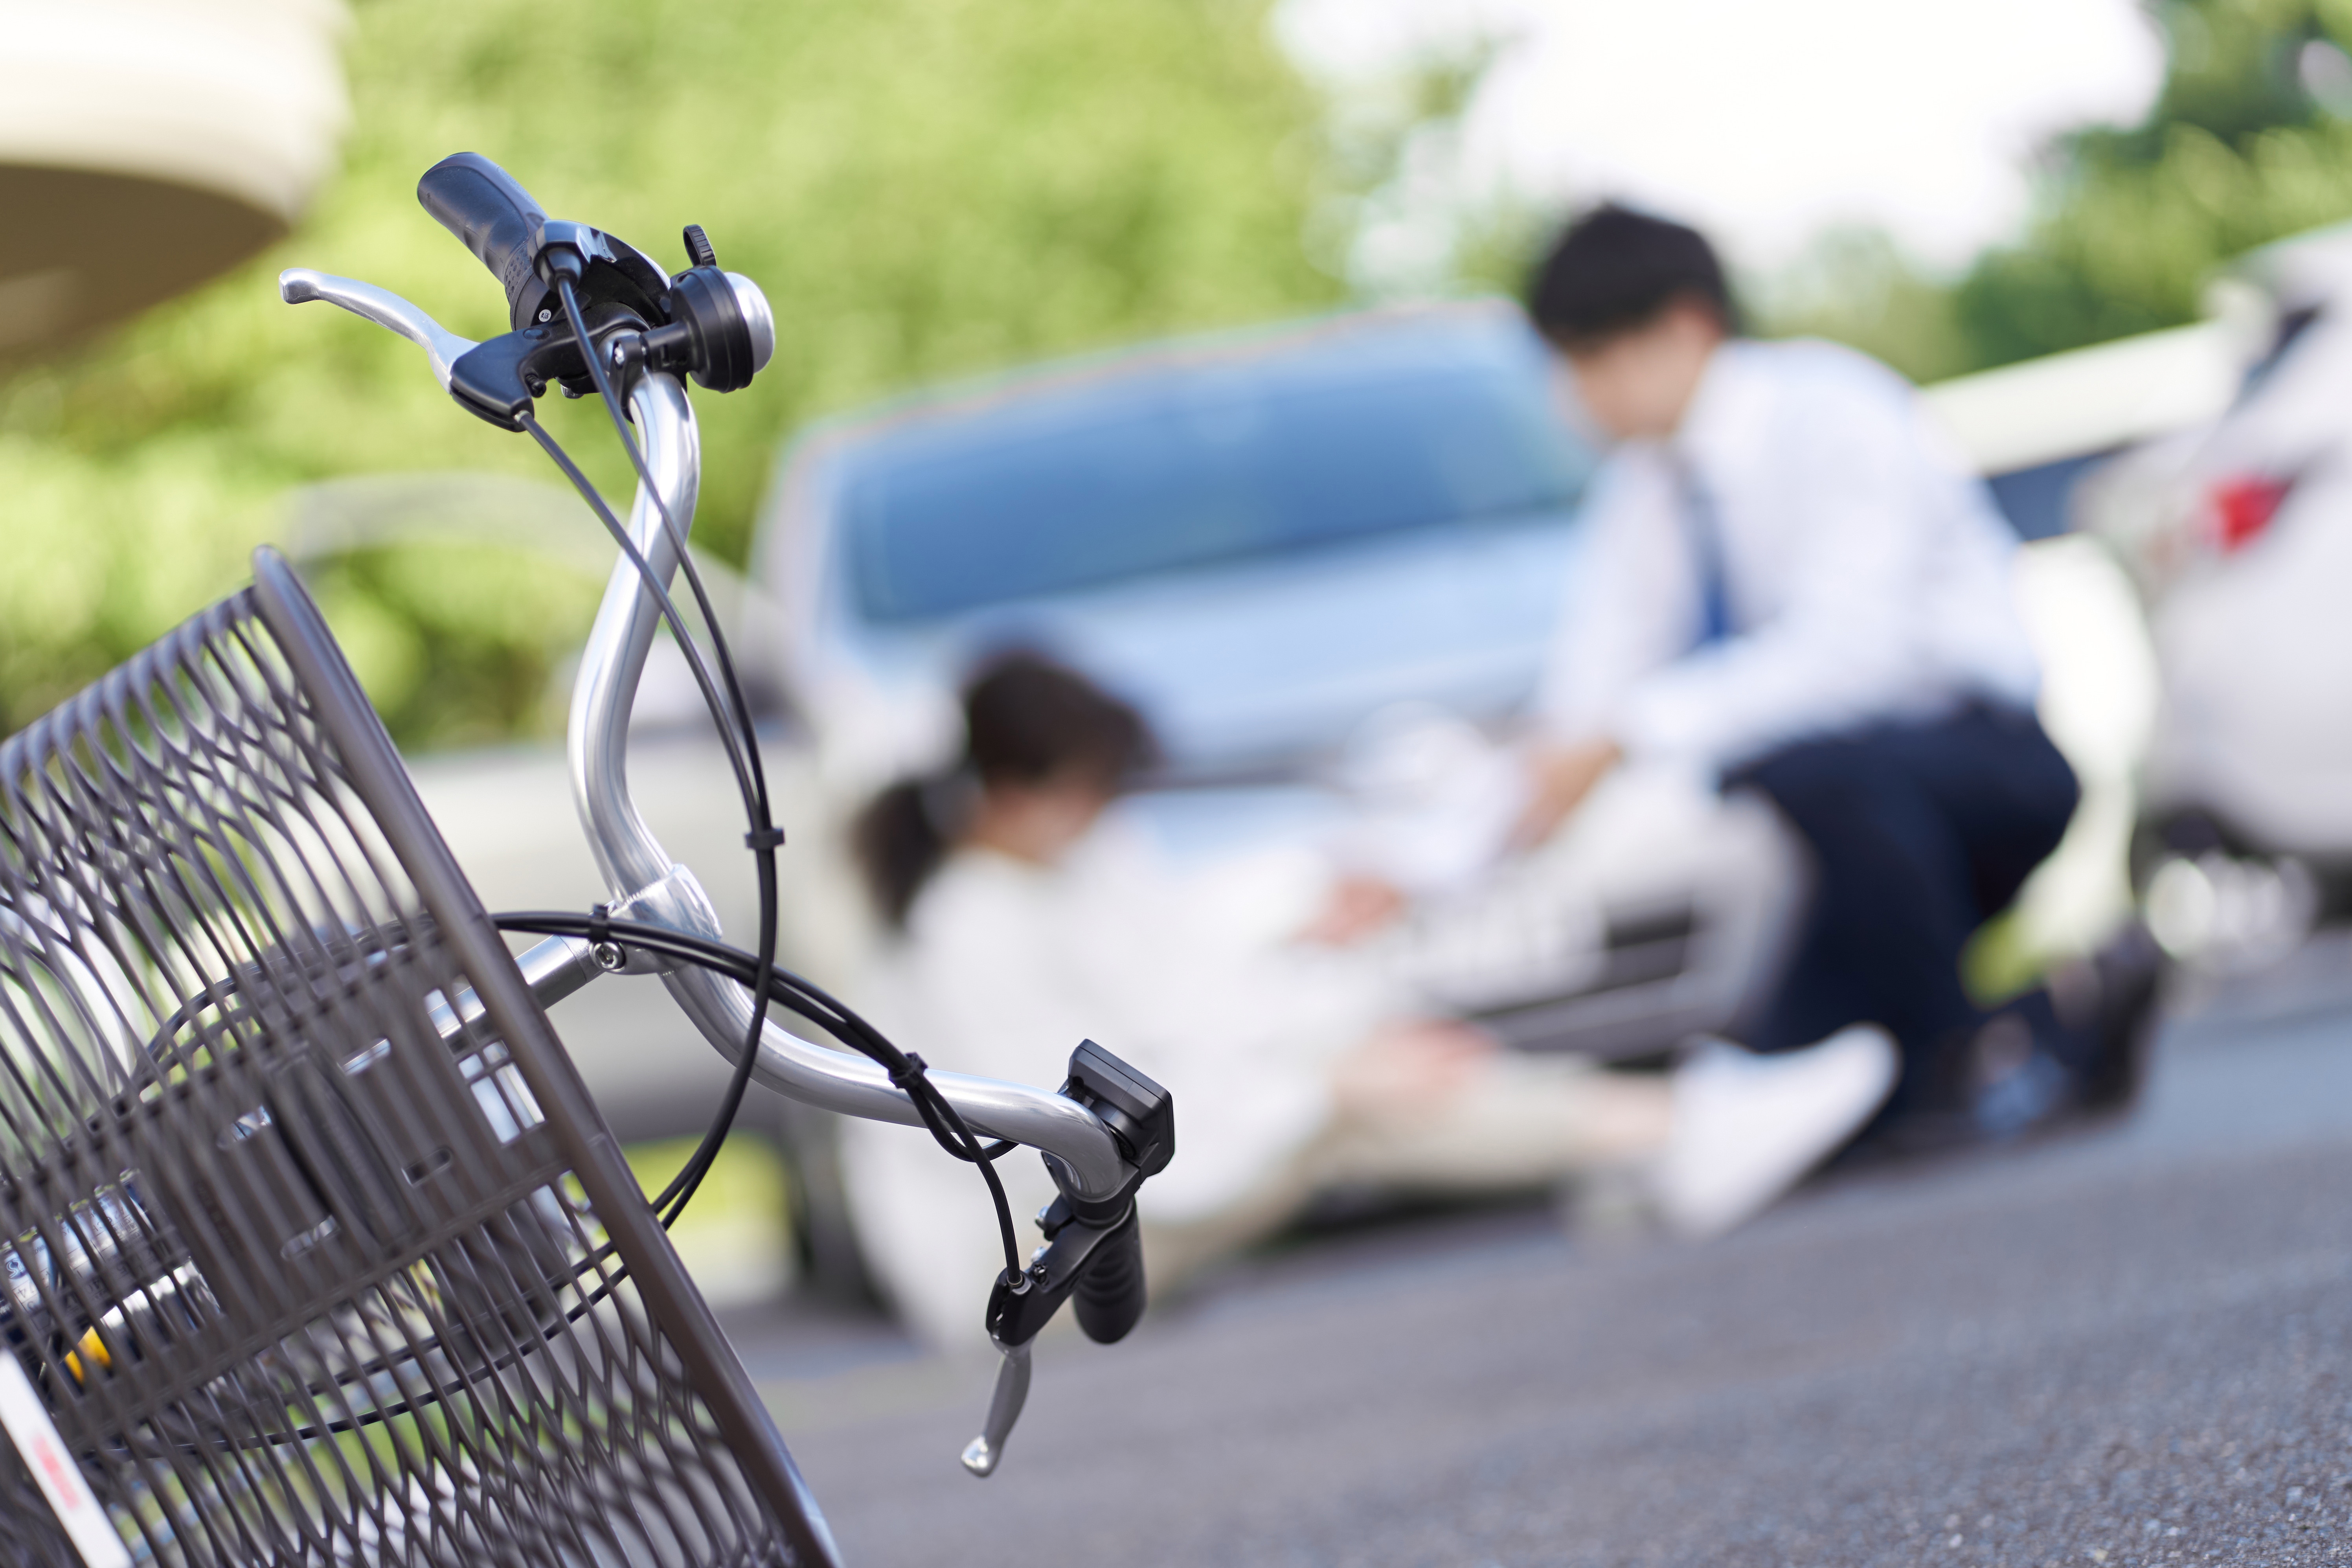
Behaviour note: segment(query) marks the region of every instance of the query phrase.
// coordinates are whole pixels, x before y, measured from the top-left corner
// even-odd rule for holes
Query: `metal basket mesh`
[[[290,573],[265,552],[256,587],[207,611],[0,748],[0,1336],[25,1369],[136,1557],[185,1564],[717,1564],[824,1560],[832,1554],[782,1447],[648,1213],[543,1019],[415,798],[381,729]],[[11,1563],[76,1563],[6,1445],[0,1442],[0,1557]]]

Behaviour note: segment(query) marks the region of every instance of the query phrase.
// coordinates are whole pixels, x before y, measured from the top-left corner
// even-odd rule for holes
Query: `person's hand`
[[[1539,750],[1528,760],[1529,793],[1509,841],[1515,848],[1528,849],[1547,840],[1587,797],[1594,786],[1622,760],[1622,750],[1613,739],[1600,737],[1567,746]]]
[[[1321,910],[1297,933],[1297,941],[1321,945],[1344,946],[1364,938],[1393,920],[1405,907],[1405,896],[1391,883],[1377,878],[1349,874],[1336,880]]]
[[[1339,1059],[1333,1068],[1333,1088],[1340,1108],[1350,1114],[1378,1120],[1411,1113],[1458,1093],[1498,1048],[1489,1037],[1464,1024],[1432,1020],[1407,1020],[1391,1024]]]

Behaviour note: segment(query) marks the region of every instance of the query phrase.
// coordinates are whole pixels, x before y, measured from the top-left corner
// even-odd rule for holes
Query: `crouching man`
[[[1583,419],[1614,443],[1588,511],[1589,541],[1542,695],[1522,842],[1546,838],[1622,760],[1676,761],[1769,797],[1812,851],[1814,891],[1787,972],[1747,1037],[1752,1048],[1784,1051],[1863,1020],[1882,1025],[1900,1045],[1904,1070],[1879,1129],[1895,1143],[1971,1135],[2125,1098],[2153,989],[2153,960],[2137,949],[1990,1016],[1969,998],[1959,968],[1962,947],[2059,843],[2079,796],[2075,777],[2034,716],[2039,671],[2011,590],[2013,536],[1984,489],[1942,447],[1910,385],[1863,353],[1820,341],[1762,342],[1740,338],[1719,259],[1701,235],[1682,226],[1608,205],[1571,225],[1534,272],[1528,304]]]

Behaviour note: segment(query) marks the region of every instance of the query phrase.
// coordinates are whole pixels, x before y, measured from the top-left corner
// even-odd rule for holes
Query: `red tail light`
[[[2209,498],[2214,542],[2225,554],[2242,548],[2264,532],[2294,484],[2293,479],[2244,475],[2216,483]]]

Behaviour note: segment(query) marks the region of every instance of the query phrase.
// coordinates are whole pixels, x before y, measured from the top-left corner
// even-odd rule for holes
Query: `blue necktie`
[[[1727,639],[1733,633],[1718,514],[1708,492],[1687,458],[1675,464],[1680,503],[1677,510],[1685,531],[1696,583],[1700,621],[1694,647],[1705,647]]]

